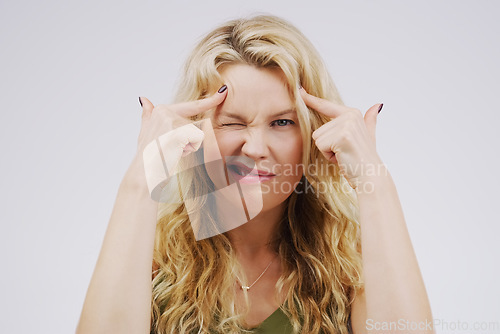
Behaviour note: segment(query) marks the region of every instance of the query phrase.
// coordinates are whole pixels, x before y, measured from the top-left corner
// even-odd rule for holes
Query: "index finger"
[[[351,108],[336,103],[328,100],[317,97],[306,92],[304,88],[302,88],[298,91],[300,91],[301,96],[306,105],[319,112],[329,117],[334,118],[348,111]]]
[[[186,118],[194,116],[198,114],[209,110],[216,107],[221,103],[222,103],[227,95],[228,90],[226,85],[223,85],[218,91],[211,96],[201,99],[193,101],[183,102],[176,104],[170,106],[173,111],[179,115]]]

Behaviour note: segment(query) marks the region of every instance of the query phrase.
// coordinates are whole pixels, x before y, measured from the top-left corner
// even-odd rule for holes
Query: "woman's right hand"
[[[142,122],[138,140],[137,153],[135,158],[143,161],[147,185],[152,196],[154,188],[163,183],[176,172],[176,167],[181,158],[199,149],[204,138],[204,132],[193,123],[189,118],[214,108],[223,102],[227,94],[227,86],[223,85],[219,90],[211,96],[200,100],[184,102],[170,105],[160,104],[155,107],[149,100],[143,97],[140,98],[143,107]],[[160,153],[160,148],[165,161],[167,171],[165,170]]]

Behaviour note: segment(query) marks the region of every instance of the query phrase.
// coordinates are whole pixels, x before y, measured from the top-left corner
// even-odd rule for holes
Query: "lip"
[[[264,182],[269,180],[276,176],[276,175],[268,172],[256,169],[256,168],[252,169],[245,165],[241,163],[237,162],[232,162],[227,164],[227,168],[228,172],[234,180],[242,184],[252,184]],[[236,167],[242,171],[244,175],[238,174],[233,168]]]
[[[236,161],[227,163],[228,167],[233,166],[237,167],[247,176],[254,176],[271,177],[276,176],[275,174],[262,170],[257,169],[255,168],[251,168],[240,162]]]

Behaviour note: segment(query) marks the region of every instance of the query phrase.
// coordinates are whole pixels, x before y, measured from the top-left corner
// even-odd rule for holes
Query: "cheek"
[[[223,154],[218,142],[217,137],[214,132],[212,126],[208,122],[203,128],[205,135],[204,139],[202,143],[203,153],[203,159],[204,165],[208,175],[216,187],[217,188],[221,188],[227,186],[227,181],[225,175],[224,165],[223,160]]]
[[[241,134],[236,131],[221,131],[208,126],[203,129],[205,136],[203,143],[203,153],[205,168],[210,178],[216,187],[217,188],[222,188],[229,185],[227,177],[226,178],[225,163],[226,157],[231,156],[241,140]]]
[[[218,143],[217,137],[209,121],[203,124],[202,129],[204,133],[204,138],[202,143],[204,158],[204,162],[207,163],[221,159],[221,154],[220,149]]]
[[[238,133],[238,131],[215,131],[215,138],[218,146],[220,150],[220,153],[223,157],[228,156],[237,148],[238,144],[241,140],[241,133]]]
[[[290,136],[289,136],[285,142],[287,143],[286,147],[283,148],[286,153],[286,155],[292,164],[300,164],[302,160],[303,144],[302,138],[300,134],[301,133],[296,133]]]
[[[292,177],[300,179],[301,178],[304,171],[303,172],[302,163],[303,143],[301,138],[299,137],[290,144],[290,148],[288,152],[288,153],[290,157],[290,164],[296,166],[294,169],[294,176]]]

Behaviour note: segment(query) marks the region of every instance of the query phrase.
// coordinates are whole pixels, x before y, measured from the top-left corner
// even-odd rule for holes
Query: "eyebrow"
[[[269,118],[274,118],[285,115],[291,114],[295,114],[296,110],[292,108],[293,109],[288,109],[281,111],[269,116]],[[241,115],[229,112],[224,111],[220,111],[220,116],[225,116],[240,120],[244,120],[244,119]]]

